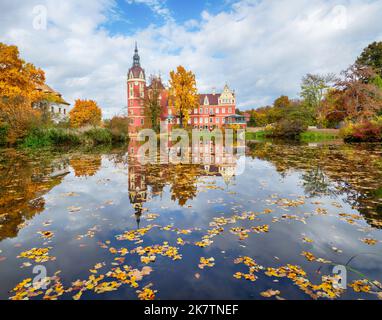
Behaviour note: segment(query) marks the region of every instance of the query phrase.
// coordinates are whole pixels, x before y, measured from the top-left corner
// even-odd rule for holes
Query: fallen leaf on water
[[[151,289],[152,285],[151,283],[143,288],[143,290],[137,290],[139,300],[154,300],[155,298],[155,293],[157,293],[157,290],[155,290],[155,291]]]
[[[371,286],[368,280],[364,279],[365,280],[359,280],[353,281],[350,285],[349,283],[349,287],[353,288],[354,291],[358,293],[360,292],[369,293],[371,290]]]
[[[50,256],[49,257],[49,252],[52,248],[50,247],[46,247],[48,248],[33,248],[27,251],[22,252],[17,258],[24,258],[32,260],[38,263],[57,260],[55,259],[57,258]]]
[[[377,244],[378,242],[377,240],[369,238],[363,238],[365,239],[361,239],[361,241],[368,245],[371,245],[372,246]]]
[[[303,242],[308,243],[312,243],[315,242],[311,239],[307,237],[304,237],[303,240]]]
[[[48,240],[53,238],[54,237],[54,233],[50,231],[40,231],[36,233],[40,234],[43,239]]]
[[[68,207],[68,211],[71,213],[73,213],[81,211],[81,207],[80,207],[70,206],[72,207]]]
[[[210,258],[206,258],[202,257],[200,259],[200,264],[198,265],[200,269],[204,269],[206,267],[213,267],[215,265],[214,261],[216,260],[212,257]]]
[[[270,297],[276,296],[280,294],[280,291],[279,290],[267,289],[269,290],[260,293],[260,295],[267,298],[272,298]]]

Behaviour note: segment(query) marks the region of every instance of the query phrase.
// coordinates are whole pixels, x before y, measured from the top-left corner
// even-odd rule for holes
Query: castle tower
[[[146,81],[145,72],[140,63],[140,56],[139,56],[137,44],[135,46],[135,52],[133,58],[133,66],[129,69],[127,77],[128,78],[127,83],[128,112],[129,122],[129,132],[135,133],[145,126],[144,103],[145,94],[146,90]]]

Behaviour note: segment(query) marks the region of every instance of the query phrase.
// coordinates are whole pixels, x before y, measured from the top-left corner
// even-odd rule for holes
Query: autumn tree
[[[376,73],[381,77],[382,77],[382,42],[372,42],[368,47],[363,50],[362,54],[358,58],[355,64],[372,67]]]
[[[338,99],[337,104],[341,105],[346,115],[346,118],[352,121],[365,121],[371,119],[381,112],[382,108],[382,92],[379,87],[369,80],[375,78],[376,74],[372,68],[356,64],[354,64],[346,70],[342,72],[342,79],[338,80],[335,86],[340,95]]]
[[[75,106],[70,112],[70,125],[74,128],[78,128],[89,125],[93,126],[97,126],[101,124],[102,116],[102,112],[100,108],[95,101],[91,100],[83,100],[79,99],[75,101]]]
[[[280,120],[284,117],[286,112],[287,112],[291,102],[288,96],[282,95],[274,101],[273,107],[269,108],[266,109],[268,122],[270,123],[274,123]]]
[[[145,95],[145,99],[144,103],[145,111],[146,116],[150,119],[150,123],[151,127],[157,134],[160,130],[160,126],[161,104],[161,94],[165,89],[160,79],[154,76],[150,76],[150,84],[148,88],[147,94]]]
[[[187,71],[183,66],[179,66],[176,72],[171,70],[170,75],[170,101],[174,107],[180,118],[180,126],[183,127],[183,123],[188,121],[191,110],[198,106],[199,102],[199,98],[197,92],[195,76],[191,71]]]
[[[323,120],[323,116],[321,112],[322,108],[322,102],[324,98],[326,93],[332,86],[336,79],[334,74],[327,74],[323,75],[315,74],[308,74],[302,79],[301,92],[301,96],[304,101],[303,105],[311,115],[311,122],[314,122],[316,118],[318,123],[322,124]]]
[[[331,88],[326,94],[324,99],[321,105],[319,112],[322,118],[321,119],[323,126],[327,128],[333,128],[337,127],[340,123],[346,119],[347,113],[344,106],[342,102],[343,95],[342,91],[335,88]]]
[[[41,98],[42,93],[36,90],[36,86],[43,85],[45,81],[45,75],[43,71],[37,68],[31,63],[27,63],[20,58],[18,47],[1,43],[0,44],[0,97],[10,99],[23,97],[26,100],[31,104]]]
[[[15,46],[0,43],[0,126],[7,125],[7,138],[8,142],[13,143],[19,138],[25,135],[28,130],[32,126],[38,121],[39,115],[38,111],[34,110],[32,106],[34,102],[38,101],[42,97],[42,93],[35,88],[42,85],[44,85],[45,77],[43,70],[36,68],[32,63],[27,63],[19,57],[19,49]]]

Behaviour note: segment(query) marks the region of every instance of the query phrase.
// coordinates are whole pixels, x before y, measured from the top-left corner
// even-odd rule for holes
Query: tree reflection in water
[[[15,150],[8,150],[0,153],[0,241],[7,238],[13,238],[17,236],[19,231],[24,225],[29,220],[44,210],[45,206],[45,201],[43,196],[53,188],[61,183],[63,178],[68,172],[68,159],[64,157],[60,157],[44,154],[32,155],[28,156]]]
[[[380,144],[368,144],[350,145],[346,144],[313,146],[300,144],[294,145],[271,142],[260,143],[250,143],[248,152],[252,157],[267,161],[273,164],[282,177],[293,171],[301,171],[301,180],[307,196],[312,197],[323,195],[344,195],[348,203],[362,214],[372,226],[382,228],[382,199],[380,191],[382,187],[382,149]]]

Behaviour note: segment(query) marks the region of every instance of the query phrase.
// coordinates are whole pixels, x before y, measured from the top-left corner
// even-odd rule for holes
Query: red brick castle
[[[235,114],[236,108],[236,97],[235,92],[229,89],[228,85],[225,85],[222,93],[199,94],[199,107],[194,109],[191,113],[188,125],[194,128],[212,130],[215,128],[221,128],[233,124],[237,124],[242,127],[246,127],[245,117]],[[130,133],[136,133],[140,130],[148,127],[149,120],[145,114],[144,102],[145,96],[150,90],[150,86],[147,86],[145,70],[141,66],[137,45],[136,45],[133,60],[133,66],[128,70],[127,90],[129,127]],[[151,80],[158,82],[161,89],[160,100],[162,109],[161,116],[162,126],[164,123],[169,131],[174,125],[180,124],[180,120],[173,108],[169,106],[168,91],[162,82],[160,76]]]

